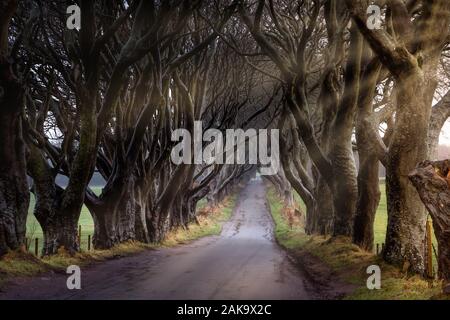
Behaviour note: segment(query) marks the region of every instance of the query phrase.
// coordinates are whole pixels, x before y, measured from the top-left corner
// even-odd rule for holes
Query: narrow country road
[[[43,276],[31,279],[19,279],[0,293],[0,299],[188,299],[315,299],[314,291],[305,278],[292,263],[284,251],[275,243],[273,235],[273,223],[266,206],[264,184],[259,181],[252,181],[241,191],[232,219],[224,225],[222,235],[204,238],[187,245],[148,251],[134,256],[109,261],[82,269],[81,280],[82,290],[67,290],[66,285],[67,276],[59,274]]]

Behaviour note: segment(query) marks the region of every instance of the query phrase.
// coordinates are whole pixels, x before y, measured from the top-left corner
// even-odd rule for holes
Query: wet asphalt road
[[[204,238],[187,245],[149,251],[133,256],[109,261],[82,269],[81,280],[82,290],[67,290],[66,285],[67,276],[53,274],[30,279],[18,279],[10,286],[0,293],[0,299],[179,299],[314,299],[313,293],[306,279],[285,253],[275,242],[273,236],[273,223],[266,206],[265,189],[261,181],[252,181],[241,191],[232,219],[224,225],[222,235]]]

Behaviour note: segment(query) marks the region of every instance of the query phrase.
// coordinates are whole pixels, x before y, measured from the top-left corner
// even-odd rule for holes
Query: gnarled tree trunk
[[[149,206],[148,202],[148,193],[140,188],[135,191],[135,206],[136,204],[135,213],[135,232],[136,240],[146,243],[150,242],[146,220],[147,212]]]
[[[373,97],[378,80],[381,67],[381,63],[367,66],[361,81],[361,85],[358,102],[359,103],[356,122],[356,139],[359,161],[358,175],[357,179],[358,183],[358,198],[356,206],[356,213],[354,221],[353,238],[353,242],[365,250],[372,251],[374,243],[374,221],[381,194],[379,186],[379,159],[384,156],[384,152],[380,152],[377,148],[376,133],[379,121],[374,119],[373,106]],[[367,45],[363,51],[363,57],[367,60],[371,56]]]
[[[444,292],[450,294],[450,160],[432,162],[426,161],[419,164],[416,169],[410,173],[409,178],[416,188],[419,193],[421,199],[425,205],[432,218],[434,231],[438,242],[438,276],[444,280]]]
[[[0,56],[0,169],[0,256],[4,254],[10,249],[16,249],[24,243],[26,223],[29,201],[29,193],[26,174],[25,147],[22,134],[21,114],[24,106],[23,101],[23,97],[24,91],[22,86],[13,74],[12,67],[8,61]]]
[[[99,199],[90,199],[86,204],[92,215],[94,222],[94,229],[93,244],[96,249],[108,249],[121,242],[132,240],[136,238],[135,230],[136,214],[137,209],[134,196],[132,179],[122,180],[123,184],[117,183],[113,184]]]
[[[96,205],[94,210],[89,204],[88,207],[92,215],[94,223],[94,233],[92,241],[95,249],[108,249],[112,247],[119,242],[118,238],[117,229],[117,219],[115,219],[114,213],[117,212],[114,208],[105,204],[106,205]]]
[[[8,40],[10,23],[18,4],[18,0],[9,0],[0,2],[0,169],[0,257],[11,249],[16,249],[24,243],[26,222],[29,200],[29,193],[26,176],[25,146],[22,137],[22,121],[21,116],[24,106],[24,88],[14,73],[9,58],[9,49]]]
[[[333,127],[331,149],[329,154],[333,167],[333,200],[335,216],[333,236],[347,236],[351,237],[353,232],[353,221],[355,214],[358,195],[357,180],[357,173],[352,146],[352,141],[353,127],[359,91],[359,84],[361,69],[361,58],[363,46],[362,37],[353,21],[350,30],[350,39],[349,54],[344,74],[345,84],[343,94],[340,100],[339,105]]]
[[[80,245],[78,237],[78,214],[74,211],[59,210],[54,207],[51,216],[44,216],[44,219],[37,218],[43,231],[44,241],[42,252],[42,256],[56,254],[61,247],[72,255],[80,249]],[[35,212],[36,217],[40,217],[39,208]]]
[[[414,168],[416,164],[427,158],[427,144],[428,122],[430,115],[430,109],[424,100],[424,92],[425,85],[422,71],[417,67],[398,76],[396,128],[393,135],[386,167],[386,182],[388,217],[388,224],[385,249],[383,253],[384,258],[389,262],[402,265],[407,261],[410,265],[412,270],[422,274],[424,270],[424,242],[426,218],[424,207],[414,187],[408,179],[408,175]]]
[[[374,223],[376,211],[379,203],[381,193],[379,187],[379,162],[376,155],[362,151],[359,155],[358,192],[358,198],[355,218],[354,223],[353,238],[353,242],[365,250],[370,251],[373,249],[374,235]]]
[[[33,179],[33,191],[36,200],[34,210],[34,214],[43,231],[44,239],[42,255],[51,255],[56,253],[60,247],[64,247],[68,252],[73,253],[79,250],[79,244],[77,234],[77,227],[79,215],[78,207],[63,207],[68,203],[63,201],[64,195],[64,190],[55,184],[53,173],[47,162],[42,156],[39,149],[35,146],[31,144],[29,147],[28,162],[28,170],[30,175]]]
[[[333,232],[334,212],[333,201],[333,197],[329,186],[323,177],[317,174],[317,181],[316,186],[314,190],[314,213],[307,218],[306,229],[307,234],[313,234],[328,235]]]

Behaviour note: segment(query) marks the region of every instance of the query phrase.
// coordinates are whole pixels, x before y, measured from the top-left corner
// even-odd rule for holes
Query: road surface
[[[148,251],[129,257],[112,260],[82,269],[80,290],[68,290],[66,286],[67,275],[57,274],[49,275],[28,279],[19,279],[0,293],[0,299],[179,299],[315,299],[315,291],[302,274],[293,264],[285,252],[275,243],[273,235],[273,223],[266,206],[264,184],[259,181],[251,181],[240,193],[233,217],[224,226],[220,236],[209,237],[198,240],[187,245]]]

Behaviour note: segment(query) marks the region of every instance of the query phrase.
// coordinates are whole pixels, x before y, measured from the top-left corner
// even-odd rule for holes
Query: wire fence
[[[78,225],[78,231],[77,235],[78,239],[78,242],[80,246],[80,251],[91,251],[93,248],[92,242],[93,232],[93,225]],[[44,243],[43,238],[43,234],[38,234],[35,236],[31,236],[26,237],[25,242],[25,246],[27,251],[31,252],[38,257],[42,257],[42,251]]]

